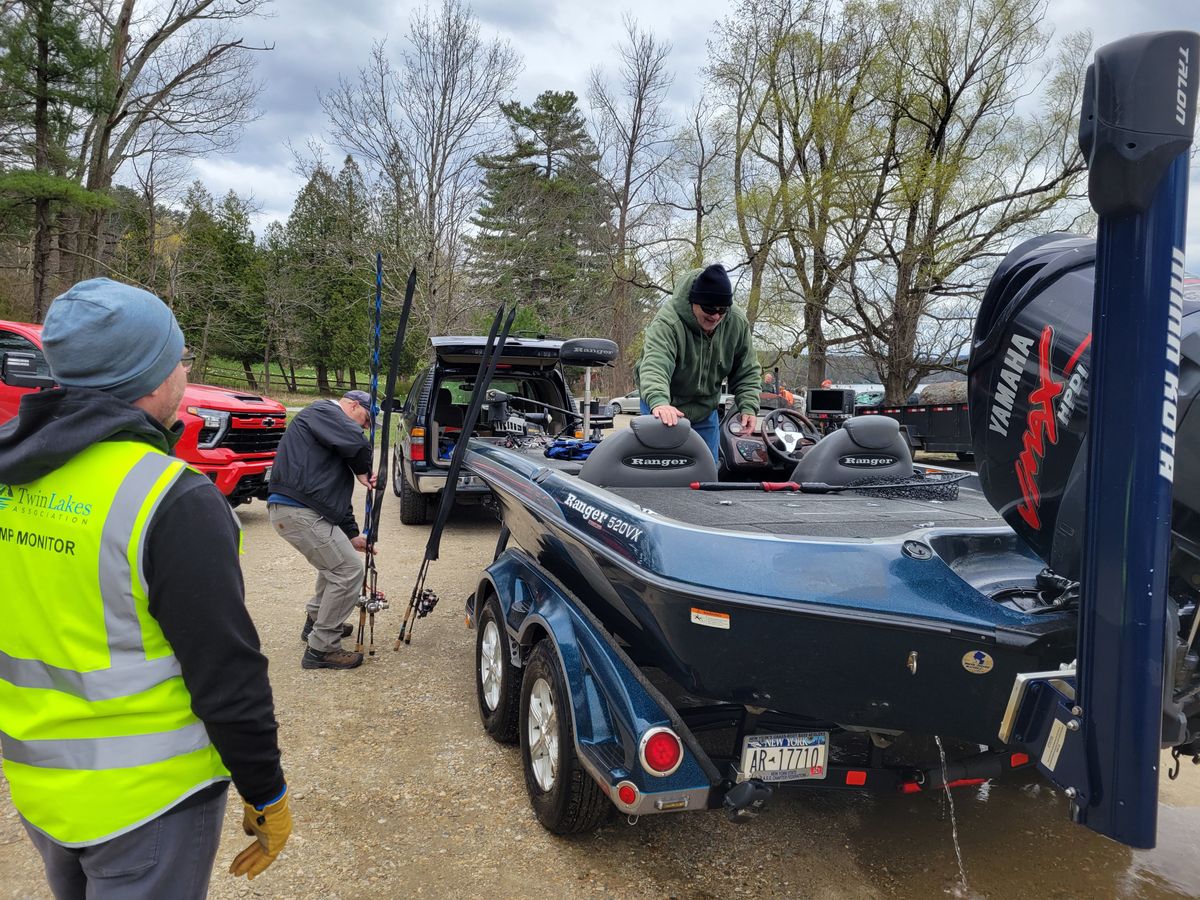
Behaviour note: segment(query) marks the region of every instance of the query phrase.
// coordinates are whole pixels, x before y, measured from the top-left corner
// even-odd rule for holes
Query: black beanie
[[[707,267],[696,277],[689,291],[689,302],[702,306],[727,307],[732,306],[732,285],[724,267],[718,263]]]

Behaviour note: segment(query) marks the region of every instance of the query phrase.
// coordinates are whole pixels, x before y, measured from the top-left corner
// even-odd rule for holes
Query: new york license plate
[[[823,732],[800,733],[748,736],[744,738],[738,780],[758,779],[767,782],[777,782],[804,779],[824,779],[826,775],[828,746],[828,732]]]

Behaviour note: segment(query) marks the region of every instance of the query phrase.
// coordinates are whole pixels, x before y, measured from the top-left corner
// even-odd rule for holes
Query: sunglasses
[[[188,351],[185,352],[181,358],[180,363],[185,373],[190,373],[196,358],[195,354]]]
[[[718,306],[700,305],[700,308],[705,314],[715,316],[725,316],[728,312],[729,307]]]

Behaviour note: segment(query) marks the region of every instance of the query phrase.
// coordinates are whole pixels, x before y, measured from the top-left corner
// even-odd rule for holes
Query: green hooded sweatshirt
[[[687,271],[677,282],[673,293],[646,330],[642,353],[634,370],[641,398],[651,409],[668,404],[679,408],[691,421],[700,422],[718,407],[722,382],[727,379],[737,410],[743,413],[757,414],[759,408],[761,371],[753,346],[751,328],[742,310],[735,306],[722,318],[712,335],[704,335],[687,298],[692,285],[703,269]]]

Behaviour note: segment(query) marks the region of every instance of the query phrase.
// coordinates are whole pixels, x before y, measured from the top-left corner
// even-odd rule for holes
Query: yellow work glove
[[[292,831],[292,822],[286,788],[277,800],[260,809],[249,803],[244,804],[243,828],[246,834],[254,836],[257,840],[236,856],[229,870],[234,876],[246,875],[251,881],[272,864],[285,845]]]

